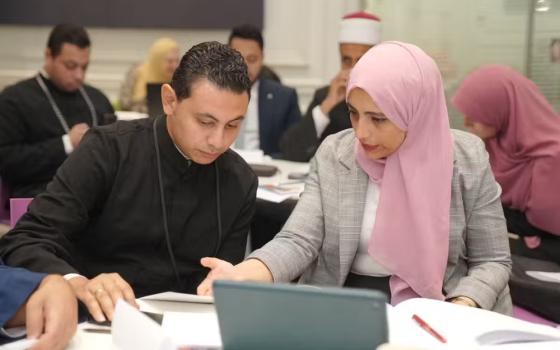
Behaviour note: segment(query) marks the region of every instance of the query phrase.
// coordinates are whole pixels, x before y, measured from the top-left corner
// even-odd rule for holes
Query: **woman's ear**
[[[176,94],[173,88],[168,84],[163,84],[161,88],[161,94],[162,104],[164,112],[167,116],[169,116],[173,115],[177,104],[178,103]]]

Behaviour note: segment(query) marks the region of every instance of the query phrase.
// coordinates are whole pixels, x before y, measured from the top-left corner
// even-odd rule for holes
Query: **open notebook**
[[[390,327],[390,342],[396,344],[411,344],[432,349],[445,346],[467,348],[473,348],[478,346],[553,341],[557,341],[560,347],[560,330],[547,326],[535,324],[490,311],[458,305],[447,302],[428,299],[415,298],[403,302],[394,307],[388,306],[388,316]],[[447,343],[443,344],[412,319],[412,315],[418,315],[438,333],[446,339]]]

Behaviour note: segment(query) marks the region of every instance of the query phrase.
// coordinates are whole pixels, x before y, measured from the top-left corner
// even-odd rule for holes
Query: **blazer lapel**
[[[348,137],[342,142],[338,153],[339,165],[337,173],[339,180],[339,192],[338,217],[339,251],[340,257],[339,280],[340,284],[343,284],[353,262],[358,246],[360,238],[363,215],[368,182],[367,175],[357,165],[355,161],[354,149],[355,137]]]

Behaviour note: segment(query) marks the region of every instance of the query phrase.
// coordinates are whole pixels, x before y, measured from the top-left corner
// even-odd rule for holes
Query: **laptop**
[[[279,284],[263,284],[228,281],[214,281],[213,291],[224,350],[281,349],[295,350],[300,349],[374,349],[381,344],[388,342],[388,327],[386,311],[386,296],[379,291],[328,287],[321,288],[310,286]]]
[[[161,89],[162,83],[147,83],[147,93],[146,97],[147,99],[148,115],[151,117],[158,117],[163,114],[163,110],[161,96]]]

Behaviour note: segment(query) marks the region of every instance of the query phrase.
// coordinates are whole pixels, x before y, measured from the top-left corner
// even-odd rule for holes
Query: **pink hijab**
[[[490,65],[478,69],[469,75],[462,84],[453,98],[453,105],[469,119],[494,127],[497,131],[497,136],[485,142],[494,174],[502,189],[502,202],[507,206],[524,212],[529,222],[540,229],[560,235],[560,119],[535,84],[511,68],[495,65]]]
[[[385,42],[370,49],[359,61],[351,72],[347,89],[347,96],[352,89],[359,88],[364,90],[395,125],[407,133],[405,140],[398,150],[382,161],[369,159],[358,141],[356,147],[356,161],[372,180],[380,185],[380,198],[369,248],[369,254],[393,274],[390,283],[393,304],[417,296],[443,300],[442,288],[448,257],[450,224],[449,220],[453,166],[453,146],[441,76],[435,62],[425,53],[414,45],[397,42]]]

